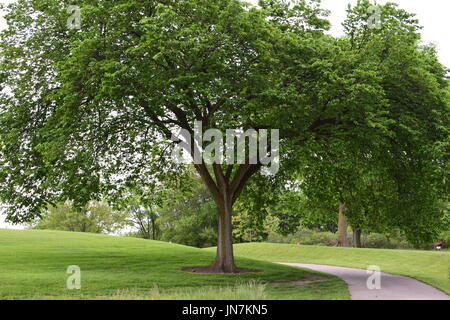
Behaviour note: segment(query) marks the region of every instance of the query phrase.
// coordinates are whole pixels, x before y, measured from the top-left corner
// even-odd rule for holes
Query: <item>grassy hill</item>
[[[214,252],[207,251],[195,248],[156,241],[81,233],[30,230],[24,231],[0,229],[0,299],[266,299],[349,299],[349,293],[344,282],[334,277],[327,276],[319,281],[313,280],[306,285],[282,284],[270,284],[274,282],[285,282],[312,279],[311,275],[318,274],[303,270],[245,258],[237,258],[238,267],[262,270],[258,273],[231,275],[211,275],[186,273],[179,270],[184,267],[201,266],[207,265],[214,259]],[[81,270],[81,290],[68,290],[66,286],[68,276],[66,272],[68,265],[78,265]]]
[[[258,243],[253,243],[249,244],[241,244],[235,245],[235,255],[259,260],[268,261],[308,263],[349,267],[361,268],[365,269],[372,265],[377,265],[384,272],[408,276],[420,280],[444,291],[450,295],[450,251],[437,252],[433,251],[407,250],[369,249],[342,248],[336,247],[310,246],[302,246],[286,244]]]

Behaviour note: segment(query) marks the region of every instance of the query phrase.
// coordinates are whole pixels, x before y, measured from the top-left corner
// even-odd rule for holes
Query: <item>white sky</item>
[[[422,31],[422,37],[424,42],[429,43],[434,43],[437,48],[441,62],[448,67],[450,67],[450,43],[447,32],[450,32],[450,0],[395,0],[391,1],[383,0],[378,0],[379,5],[388,2],[394,2],[398,3],[400,7],[412,13],[416,13],[420,24],[424,27]],[[338,36],[343,35],[343,29],[341,23],[345,20],[347,4],[355,4],[358,0],[322,0],[322,7],[331,11],[331,15],[329,18],[332,24],[331,34]],[[0,228],[10,227],[14,226],[4,224],[3,219],[0,214]],[[0,30],[6,27],[4,19],[0,19]],[[3,3],[9,3],[14,2],[14,0],[0,0]],[[258,0],[246,0],[256,4]],[[0,10],[0,16],[3,14]]]

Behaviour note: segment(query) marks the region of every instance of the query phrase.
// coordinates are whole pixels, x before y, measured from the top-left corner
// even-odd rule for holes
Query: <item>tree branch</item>
[[[242,192],[245,186],[248,181],[262,166],[260,163],[258,164],[244,165],[239,168],[235,178],[233,182],[233,186],[231,190],[232,198],[232,204],[234,204]],[[247,167],[244,169],[240,170],[243,166]]]

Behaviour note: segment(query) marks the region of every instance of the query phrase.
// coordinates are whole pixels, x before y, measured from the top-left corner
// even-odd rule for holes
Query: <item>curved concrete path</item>
[[[306,268],[321,272],[335,275],[344,280],[348,285],[352,300],[450,300],[450,296],[439,290],[415,279],[403,276],[380,272],[380,289],[369,289],[367,284],[368,280],[371,275],[367,270],[351,268],[299,263],[279,263],[291,266]]]

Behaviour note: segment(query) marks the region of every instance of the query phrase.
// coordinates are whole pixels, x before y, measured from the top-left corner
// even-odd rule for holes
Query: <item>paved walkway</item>
[[[344,280],[348,285],[352,300],[450,300],[450,296],[439,290],[431,286],[412,278],[396,275],[381,272],[380,283],[380,289],[376,289],[370,290],[367,284],[368,280],[371,275],[367,270],[341,267],[296,263],[280,263],[282,264],[310,269],[321,272],[335,275]],[[373,285],[375,282],[370,281]]]

